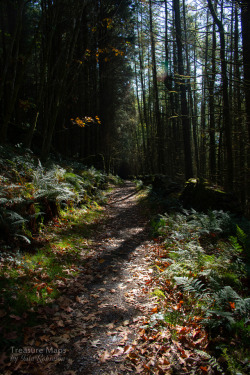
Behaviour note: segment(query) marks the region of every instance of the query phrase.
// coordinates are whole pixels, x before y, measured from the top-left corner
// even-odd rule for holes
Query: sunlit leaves
[[[124,51],[113,46],[107,46],[109,47],[101,48],[97,48],[95,54],[96,61],[98,62],[100,58],[104,58],[104,61],[107,62],[111,60],[114,57],[122,56],[122,58],[125,54]]]
[[[86,116],[82,118],[76,117],[75,119],[71,118],[71,122],[76,125],[83,128],[87,125],[96,124],[101,124],[101,122],[99,116],[95,116],[94,118],[89,116]]]
[[[113,22],[112,18],[104,18],[102,22],[102,26],[107,28],[109,30],[113,28],[114,26],[113,27]]]

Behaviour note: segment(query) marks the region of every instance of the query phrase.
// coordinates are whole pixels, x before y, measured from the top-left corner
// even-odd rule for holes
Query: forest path
[[[129,374],[132,370],[125,363],[126,352],[136,335],[138,323],[142,321],[148,307],[153,305],[148,300],[146,283],[149,278],[150,269],[149,269],[147,253],[149,249],[149,229],[147,216],[138,202],[135,185],[127,181],[124,186],[116,187],[111,193],[105,213],[106,220],[102,221],[92,245],[93,249],[79,276],[59,299],[60,309],[54,317],[58,335],[58,324],[61,328],[59,347],[67,349],[66,354],[62,353],[62,362],[49,364],[48,372],[52,374],[76,375],[119,374]]]

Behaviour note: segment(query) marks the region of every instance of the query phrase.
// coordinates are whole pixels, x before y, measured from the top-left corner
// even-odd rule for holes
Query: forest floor
[[[146,198],[147,193],[143,190],[138,192],[134,183],[126,181],[123,185],[115,186],[108,193],[106,205],[102,208],[96,204],[96,209],[74,209],[69,211],[70,216],[62,216],[54,221],[39,235],[44,238],[45,246],[32,256],[37,258],[26,258],[27,261],[15,266],[11,263],[4,273],[6,279],[13,277],[14,289],[11,293],[8,306],[0,309],[0,317],[5,319],[0,328],[3,333],[3,351],[0,355],[0,375],[55,375],[121,375],[132,374],[165,375],[244,374],[248,371],[238,372],[238,367],[247,369],[247,351],[243,342],[239,345],[243,336],[236,335],[228,341],[234,355],[240,353],[239,365],[227,355],[227,347],[217,360],[213,355],[213,348],[226,344],[226,339],[221,329],[214,338],[210,338],[202,322],[205,313],[200,307],[196,296],[185,297],[184,293],[168,278],[170,264],[168,250],[161,237],[153,238],[152,214],[159,213],[159,206],[152,207]],[[27,310],[14,310],[14,302],[17,297],[16,291],[22,292],[23,283],[29,285],[26,292],[36,290],[36,297],[40,298],[41,304],[34,304]],[[172,237],[166,233],[169,241],[168,245],[172,250],[177,237],[183,240],[182,227],[179,222]],[[243,300],[238,295],[236,302],[230,299],[226,304],[226,313],[231,316],[236,308],[237,301],[248,303],[248,299]],[[213,232],[210,239],[206,237],[205,245],[211,251],[210,240],[215,238]],[[184,233],[192,239],[194,235],[192,227]],[[215,255],[204,255],[205,259],[216,261]],[[54,281],[49,281],[49,269],[54,272]],[[224,370],[228,364],[232,367],[229,372]],[[173,222],[165,224],[169,231]],[[55,256],[49,258],[50,249]],[[186,249],[186,241],[180,244]],[[190,262],[196,267],[193,257]],[[56,287],[58,294],[53,294]]]
[[[38,326],[27,328],[24,337],[24,343],[11,348],[10,359],[11,364],[3,374],[45,374],[62,374],[66,375],[81,374],[125,374],[137,372],[125,359],[131,349],[139,329],[145,320],[148,310],[152,309],[154,296],[149,298],[147,283],[153,270],[149,268],[150,252],[152,244],[149,240],[149,220],[144,208],[138,202],[138,197],[134,184],[128,182],[124,185],[113,189],[103,215],[91,243],[91,249],[86,259],[86,250],[83,251],[81,272],[63,287],[60,296],[51,307],[45,306],[38,309],[41,322]]]
[[[152,175],[154,187],[144,186],[140,180],[132,183],[70,161],[43,167],[32,153],[4,147],[0,149],[1,184],[0,199],[0,375],[18,375],[39,374],[56,375],[107,374],[184,375],[249,374],[249,314],[250,310],[249,277],[250,221],[218,209],[207,212],[184,209],[175,186],[165,186],[166,180],[163,175],[163,192]]]

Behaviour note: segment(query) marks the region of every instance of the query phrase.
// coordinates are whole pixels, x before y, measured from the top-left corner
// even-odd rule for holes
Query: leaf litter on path
[[[72,280],[68,280],[63,283],[63,294],[49,306],[39,307],[39,314],[42,321],[41,325],[29,329],[25,336],[25,342],[16,346],[17,352],[15,358],[9,353],[9,361],[6,366],[6,356],[0,359],[5,363],[6,375],[28,374],[36,368],[38,372],[55,375],[80,374],[88,375],[107,374],[152,374],[152,368],[156,368],[154,374],[169,374],[172,367],[181,374],[185,372],[186,360],[191,354],[176,343],[171,341],[170,334],[167,330],[154,333],[146,331],[144,327],[148,322],[149,315],[157,311],[157,305],[154,298],[150,294],[154,284],[153,272],[150,268],[150,262],[152,254],[152,248],[157,245],[149,241],[149,230],[148,219],[137,200],[134,185],[126,182],[125,186],[114,189],[106,210],[105,223],[99,227],[95,237],[91,241],[91,249],[83,264],[79,268],[81,273]],[[29,351],[28,356],[24,356],[23,350]],[[175,363],[173,367],[171,361]]]

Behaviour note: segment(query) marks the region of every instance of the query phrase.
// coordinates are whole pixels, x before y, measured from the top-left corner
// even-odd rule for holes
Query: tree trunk
[[[226,166],[227,170],[226,175],[226,185],[229,189],[233,189],[234,177],[234,171],[232,143],[232,121],[229,101],[228,88],[227,65],[226,59],[225,46],[225,35],[224,28],[222,23],[219,19],[215,11],[211,0],[207,0],[208,2],[208,6],[214,21],[218,28],[220,37],[220,49],[221,71],[222,80],[223,102],[223,118],[224,122],[223,126],[225,131],[226,157]]]
[[[184,74],[183,51],[182,40],[181,22],[180,13],[180,5],[179,0],[173,0],[173,5],[175,18],[176,38],[177,47],[178,65],[178,71],[179,79],[181,83],[179,87],[180,91],[181,105],[182,127],[183,133],[184,151],[185,163],[185,178],[188,179],[193,177],[193,166],[192,162],[191,141],[190,121],[186,95],[186,86],[184,78],[183,80]]]
[[[248,133],[247,154],[247,179],[246,200],[249,200],[250,195],[249,190],[250,192],[250,171],[249,173],[250,167],[250,21],[249,23],[250,17],[250,6],[249,1],[242,1],[241,10],[242,37],[243,49],[243,58],[244,80],[245,102],[246,120],[246,124]],[[248,202],[248,214],[250,211],[250,205]]]
[[[216,44],[216,38],[215,25],[213,25],[212,40],[212,59],[211,63],[212,65],[212,69],[211,74],[209,78],[209,116],[210,114],[209,128],[209,174],[211,181],[215,182],[216,172],[216,156],[215,133],[215,124],[214,101],[214,89],[216,73],[216,62],[215,58]]]
[[[150,34],[151,48],[152,66],[153,84],[154,106],[156,125],[156,142],[157,162],[157,166],[158,172],[162,172],[164,160],[164,152],[163,137],[162,130],[161,117],[159,103],[159,98],[157,80],[156,60],[155,41],[153,27],[152,4],[152,0],[149,0],[149,5],[150,27]]]

